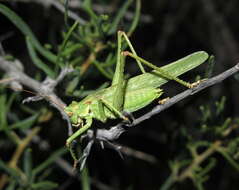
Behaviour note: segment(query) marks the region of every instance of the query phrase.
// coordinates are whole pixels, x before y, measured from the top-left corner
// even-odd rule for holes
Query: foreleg
[[[86,118],[86,122],[84,126],[79,129],[68,138],[66,142],[66,146],[69,147],[73,140],[75,139],[83,133],[89,128],[90,128],[92,124],[92,120],[93,121],[91,117],[87,117],[89,118]]]

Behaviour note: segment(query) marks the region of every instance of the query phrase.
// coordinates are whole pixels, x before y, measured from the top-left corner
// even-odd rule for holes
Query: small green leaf
[[[239,171],[239,165],[229,154],[226,149],[220,148],[221,149],[217,149],[217,150],[229,163],[233,167],[238,171]]]
[[[118,28],[118,26],[120,22],[120,20],[124,17],[125,13],[129,7],[132,2],[132,0],[129,0],[125,1],[123,5],[119,10],[112,23],[109,32],[108,30],[108,34],[114,34]]]
[[[97,17],[94,12],[92,8],[92,1],[90,0],[84,0],[82,4],[82,8],[94,19],[98,18]]]
[[[111,73],[106,71],[102,66],[102,64],[95,60],[93,63],[96,67],[101,73],[103,75],[107,78],[111,80],[112,80],[113,76],[112,74],[111,76]]]
[[[42,189],[47,190],[54,189],[58,187],[58,184],[50,181],[41,181],[43,182],[36,183],[31,186],[33,188],[31,189],[38,190],[44,190]]]
[[[61,47],[61,51],[64,51],[65,47],[66,47],[67,43],[69,40],[73,32],[79,24],[77,21],[76,21],[69,30],[66,34],[64,38],[64,39],[63,43]]]
[[[7,114],[10,110],[12,104],[16,97],[18,93],[12,93],[8,99],[6,106],[6,112]]]
[[[65,0],[64,3],[64,9],[65,7],[64,14],[64,20],[66,25],[68,25],[68,9],[69,11],[68,7],[68,3],[69,5],[68,0]]]
[[[33,43],[33,44],[40,53],[50,61],[54,63],[56,63],[57,57],[52,53],[44,48],[37,39],[27,24],[15,13],[10,9],[4,5],[2,4],[0,4],[0,13],[1,13],[7,17],[24,35],[30,37]]]
[[[0,114],[0,130],[4,130],[2,129],[6,128],[7,124],[6,115],[6,95],[1,95],[0,98],[0,111],[1,109]]]
[[[71,55],[75,52],[83,47],[83,45],[78,43],[73,43],[69,45],[68,46],[68,43],[66,47],[68,48],[63,49],[65,50],[61,52],[61,56],[67,57],[65,56]]]
[[[133,20],[130,27],[128,32],[127,33],[128,36],[131,36],[132,32],[133,33],[137,26],[139,22],[140,15],[141,5],[141,0],[136,0],[136,6],[135,13],[133,19]]]
[[[7,186],[6,190],[15,190],[16,188],[17,183],[16,182],[15,180],[11,180],[9,185]]]
[[[225,96],[222,96],[220,101],[216,101],[215,103],[216,107],[216,113],[217,117],[219,115],[223,112],[225,106],[226,98]]]
[[[81,183],[82,187],[82,189],[86,190],[90,190],[91,189],[90,186],[90,182],[88,169],[85,167],[84,167],[82,171],[80,176],[81,176],[82,185]]]
[[[31,179],[32,175],[32,162],[31,149],[28,148],[24,153],[24,160],[23,164],[24,172],[28,179]]]
[[[215,64],[215,57],[212,55],[211,55],[208,60],[208,62],[205,74],[204,78],[210,78],[212,75]]]
[[[37,113],[31,116],[26,119],[20,121],[9,126],[10,129],[18,129],[18,128],[22,129],[26,129],[30,127],[34,124],[36,120],[39,115],[39,113]]]
[[[70,62],[71,67],[72,66],[76,66],[80,65],[83,61],[84,58],[82,56],[78,56],[80,57],[77,57],[71,61]],[[75,67],[75,69],[76,69],[76,68]]]
[[[26,41],[29,54],[33,62],[37,67],[45,72],[47,76],[52,77],[50,78],[55,78],[55,74],[51,69],[50,67],[49,67],[39,59],[37,55],[33,46],[31,38],[27,37],[26,36]]]
[[[5,174],[11,175],[9,176],[16,178],[14,179],[19,180],[20,177],[17,171],[13,169],[8,167],[1,159],[0,162],[0,171],[3,171],[7,173]]]
[[[73,32],[77,27],[77,26],[80,24],[76,21],[71,27],[64,37],[64,40],[61,46],[60,45],[60,49],[57,57],[57,62],[61,62],[59,61],[62,56],[62,54],[64,51],[70,38],[73,33]]]
[[[80,76],[79,75],[75,77],[74,76],[73,80],[71,80],[67,86],[66,90],[66,94],[72,94],[75,90],[80,80]]]
[[[57,159],[68,151],[67,150],[66,148],[61,148],[59,149],[53,153],[52,153],[50,157],[41,164],[34,169],[33,171],[33,175],[35,176],[46,168],[51,164]]]

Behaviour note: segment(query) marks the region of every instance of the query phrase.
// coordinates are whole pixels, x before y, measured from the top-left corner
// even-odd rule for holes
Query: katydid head
[[[90,113],[89,105],[87,104],[83,104],[85,103],[73,101],[69,106],[65,107],[65,111],[69,117],[71,121],[73,126],[81,126],[85,123],[84,122],[85,117],[89,116],[89,111]]]

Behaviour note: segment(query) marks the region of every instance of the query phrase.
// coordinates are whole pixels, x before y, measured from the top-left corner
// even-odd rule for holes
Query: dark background
[[[200,125],[202,115],[198,106],[203,105],[213,106],[222,96],[226,96],[226,103],[222,117],[237,117],[239,112],[238,81],[232,77],[218,85],[206,89],[200,93],[184,100],[169,109],[123,134],[119,139],[117,143],[153,156],[156,161],[151,162],[144,159],[139,159],[134,155],[125,154],[122,160],[115,151],[108,149],[102,150],[99,145],[94,147],[87,163],[90,175],[93,179],[102,182],[112,189],[158,189],[165,181],[170,174],[169,161],[177,159],[185,159],[188,155],[185,147],[187,142],[180,129],[184,128],[197,139],[204,138],[193,131]],[[239,31],[238,14],[239,2],[235,0],[228,1],[216,0],[181,1],[169,0],[152,0],[148,1],[142,0],[142,16],[139,24],[131,39],[138,54],[158,66],[163,65],[199,50],[203,50],[215,56],[215,64],[213,76],[235,65],[239,59],[238,33]],[[61,39],[60,32],[63,27],[63,14],[53,7],[45,7],[40,3],[27,2],[27,3],[15,2],[6,4],[27,22],[35,34],[42,43],[57,44]],[[36,71],[28,56],[24,36],[4,16],[0,15],[0,40],[5,51],[19,59],[25,64],[25,72],[29,74]],[[219,155],[215,155],[218,161],[216,166],[210,173],[210,178],[205,184],[205,189],[215,188],[219,190],[228,189],[238,189],[238,173]],[[66,138],[66,129],[59,115],[55,114],[54,118],[42,128],[40,135],[50,143],[53,148],[63,146]],[[71,178],[57,166],[48,178],[64,185],[66,190],[75,187],[80,189],[79,181]],[[173,81],[163,87],[165,91],[164,97],[175,95],[185,89]],[[194,81],[198,73],[204,77],[206,64],[183,76],[185,80]],[[189,179],[175,185],[174,189],[194,189],[193,184]],[[35,164],[46,158],[49,152],[39,154],[36,147],[34,154]],[[107,5],[116,7],[111,14],[115,12],[121,1],[109,1]],[[138,74],[135,67],[129,65],[128,70],[132,75]],[[135,113],[136,116],[146,112],[149,107],[140,112]],[[99,184],[95,183],[92,189],[100,189]],[[4,157],[7,161],[9,150],[5,148],[6,153]],[[72,10],[81,15],[81,11],[76,8]],[[96,1],[97,6],[102,4],[106,1]],[[32,104],[33,108],[37,107],[40,103]],[[100,78],[100,82],[108,80]],[[67,159],[71,160],[68,154]]]

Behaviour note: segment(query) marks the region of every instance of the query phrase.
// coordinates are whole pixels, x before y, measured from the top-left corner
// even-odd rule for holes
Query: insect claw
[[[190,84],[190,88],[193,88],[197,86],[201,83],[207,80],[208,79],[203,79],[199,80],[195,82]]]
[[[164,104],[171,98],[168,97],[163,99],[162,99],[157,102],[160,104]]]
[[[128,123],[126,124],[131,124],[135,119],[132,113],[125,111],[122,112],[122,114],[128,119],[124,121]]]

